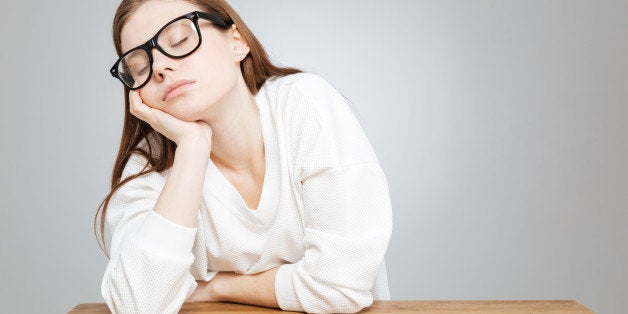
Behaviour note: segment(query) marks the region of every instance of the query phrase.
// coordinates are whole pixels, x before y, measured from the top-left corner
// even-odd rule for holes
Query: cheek
[[[214,82],[220,82],[224,85],[224,81],[230,81],[233,77],[235,70],[240,70],[234,59],[234,56],[227,43],[223,39],[215,38],[210,38],[209,40],[204,41],[197,54],[193,54],[195,64],[203,64],[203,75]]]
[[[233,91],[237,85],[238,77],[240,70],[236,63],[232,60],[223,56],[217,56],[221,59],[215,59],[207,63],[207,66],[203,72],[199,74],[203,76],[203,81],[206,82],[205,86],[202,90],[202,93],[206,99],[212,103],[218,101]]]

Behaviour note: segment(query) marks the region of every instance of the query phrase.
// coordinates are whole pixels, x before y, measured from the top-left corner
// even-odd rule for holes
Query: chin
[[[202,117],[202,114],[208,109],[201,105],[196,101],[187,97],[182,97],[172,104],[168,106],[170,110],[165,110],[165,111],[178,119],[189,122],[199,121]]]
[[[175,117],[180,120],[188,122],[194,122],[200,120],[201,118],[200,114],[199,114],[195,112],[185,112],[183,113],[171,114]]]

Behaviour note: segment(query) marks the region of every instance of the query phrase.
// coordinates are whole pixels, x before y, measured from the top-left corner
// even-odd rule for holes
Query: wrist
[[[211,151],[211,146],[205,139],[199,138],[187,138],[180,141],[177,144],[176,152],[188,152],[196,154],[203,154],[208,157]]]
[[[224,278],[225,272],[219,272],[209,283],[207,287],[208,294],[210,298],[210,301],[215,302],[221,302],[228,301],[226,296],[227,296],[224,289],[225,285],[224,284]]]

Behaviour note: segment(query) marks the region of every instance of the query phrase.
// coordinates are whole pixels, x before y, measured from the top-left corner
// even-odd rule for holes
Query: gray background
[[[628,123],[628,3],[624,1],[435,1],[397,0],[231,1],[276,61],[322,75],[351,100],[388,176],[394,210],[394,233],[386,256],[393,299],[575,299],[599,313],[618,313],[628,308],[628,230]],[[107,262],[93,237],[92,220],[97,206],[108,191],[109,178],[120,135],[123,111],[121,86],[107,74],[115,55],[109,32],[117,1],[29,1],[14,1],[0,10],[1,61],[0,176],[0,298],[2,312],[66,312],[78,303],[101,302],[100,281]]]

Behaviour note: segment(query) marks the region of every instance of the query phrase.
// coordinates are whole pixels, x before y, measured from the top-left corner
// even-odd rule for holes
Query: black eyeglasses
[[[148,83],[153,71],[153,59],[151,51],[154,47],[165,55],[171,58],[182,58],[191,54],[200,46],[202,41],[200,29],[198,25],[198,19],[200,18],[211,21],[220,28],[225,29],[231,26],[234,22],[226,22],[221,18],[215,15],[197,11],[195,11],[176,18],[169,22],[158,31],[155,36],[145,43],[134,48],[123,54],[115,63],[110,71],[112,76],[119,79],[125,86],[132,90],[139,89]]]

